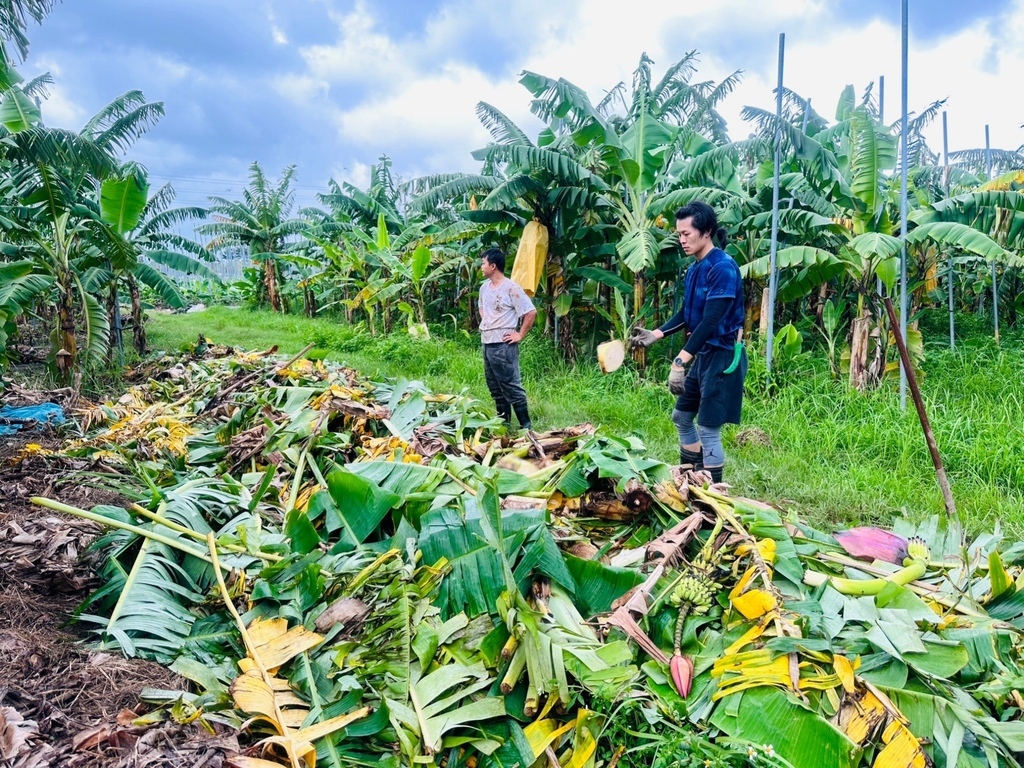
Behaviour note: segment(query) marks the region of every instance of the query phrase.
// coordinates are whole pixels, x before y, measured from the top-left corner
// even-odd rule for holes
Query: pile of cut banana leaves
[[[81,467],[75,480],[114,489],[135,503],[80,511],[40,497],[37,504],[101,522],[108,531],[93,545],[102,585],[76,612],[100,648],[163,663],[193,683],[190,692],[147,690],[147,723],[169,718],[244,733],[247,747],[234,766],[549,766],[789,765],[802,768],[1019,765],[1024,753],[1024,545],[994,533],[967,540],[955,519],[826,533],[764,503],[732,495],[705,476],[651,459],[639,441],[584,424],[547,433],[512,435],[469,396],[434,394],[417,381],[370,382],[348,368],[302,359],[289,361],[204,344],[201,351],[162,361],[121,399],[77,414],[82,433],[60,452]]]

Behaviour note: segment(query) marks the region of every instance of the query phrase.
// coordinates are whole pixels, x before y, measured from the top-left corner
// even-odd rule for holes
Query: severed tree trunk
[[[58,325],[56,362],[57,372],[62,384],[66,386],[71,383],[77,360],[77,353],[75,331],[75,316],[73,298],[73,280],[70,271],[62,270],[58,274],[58,284],[59,294],[57,310]]]
[[[133,336],[133,345],[138,355],[145,355],[147,348],[147,340],[145,328],[145,319],[142,311],[140,293],[138,283],[134,275],[129,274],[127,278],[131,307],[132,328]]]
[[[634,274],[634,298],[633,316],[634,320],[639,317],[644,305],[645,297],[645,278],[642,270]],[[646,370],[647,360],[647,351],[645,347],[638,346],[633,348],[632,353],[632,357],[637,364],[641,374]]]
[[[870,312],[865,308],[858,317],[852,321],[850,335],[850,353],[849,382],[851,386],[861,391],[866,390],[869,386],[868,358],[870,342],[870,335],[872,320]]]
[[[109,329],[108,332],[108,341],[106,353],[106,359],[109,364],[113,361],[115,352],[119,347],[120,330],[118,307],[117,303],[118,301],[116,277],[109,288],[106,298],[105,307]]]
[[[264,283],[267,294],[268,300],[273,311],[278,312],[282,312],[282,304],[279,289],[276,270],[276,263],[270,258],[264,259]]]
[[[311,318],[315,318],[317,313],[317,302],[315,292],[308,284],[303,287],[304,311],[307,317]]]
[[[755,322],[759,322],[762,305],[757,295],[756,291],[745,291],[745,314],[743,330],[745,338],[751,338],[753,327]]]
[[[759,322],[759,333],[762,338],[766,337],[768,332],[768,310],[770,299],[769,287],[763,288],[760,307]],[[765,343],[773,343],[770,339]]]

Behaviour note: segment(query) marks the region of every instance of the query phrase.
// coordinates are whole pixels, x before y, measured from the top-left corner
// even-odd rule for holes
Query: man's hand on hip
[[[517,344],[523,339],[523,334],[519,332],[515,331],[511,331],[503,336],[503,340],[507,343],[512,344]]]

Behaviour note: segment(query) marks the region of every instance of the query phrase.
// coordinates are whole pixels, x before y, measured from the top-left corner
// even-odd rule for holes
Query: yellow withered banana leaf
[[[735,609],[745,618],[749,620],[757,619],[778,607],[778,601],[775,595],[765,589],[757,588],[751,588],[751,584],[758,571],[758,566],[751,566],[731,591],[729,595],[730,600]]]
[[[282,749],[291,768],[314,768],[316,764],[316,750],[313,741],[335,732],[368,715],[370,711],[368,706],[301,729],[310,711],[308,705],[291,689],[287,681],[276,676],[275,671],[288,661],[322,642],[322,637],[298,625],[290,629],[286,618],[257,619],[246,627],[231,600],[221,570],[213,532],[207,534],[207,542],[221,594],[242,635],[249,656],[238,662],[242,673],[231,683],[230,692],[237,708],[270,724],[277,733],[257,743],[266,751],[276,746]],[[263,768],[263,762],[235,763],[242,768]]]
[[[575,727],[574,721],[563,724],[552,718],[543,718],[535,721],[526,726],[523,730],[530,744],[535,758],[539,759],[545,752],[547,748],[555,744]],[[549,701],[553,701],[556,697],[549,697]]]
[[[281,768],[281,763],[257,757],[239,755],[228,758],[226,765],[230,768]]]
[[[897,720],[892,720],[881,737],[886,746],[877,755],[873,764],[873,768],[926,768],[928,761],[919,741],[904,724]]]
[[[322,637],[300,625],[288,629],[287,619],[278,617],[270,619],[256,619],[248,628],[247,633],[252,645],[249,649],[251,657],[258,658],[258,665],[273,674],[285,663],[301,653],[311,649],[322,642]],[[242,660],[241,665],[247,660]]]

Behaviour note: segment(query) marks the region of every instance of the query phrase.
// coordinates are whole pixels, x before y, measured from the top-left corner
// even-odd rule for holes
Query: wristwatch
[[[685,363],[681,357],[677,356],[673,361],[673,366],[681,368],[685,368]]]

